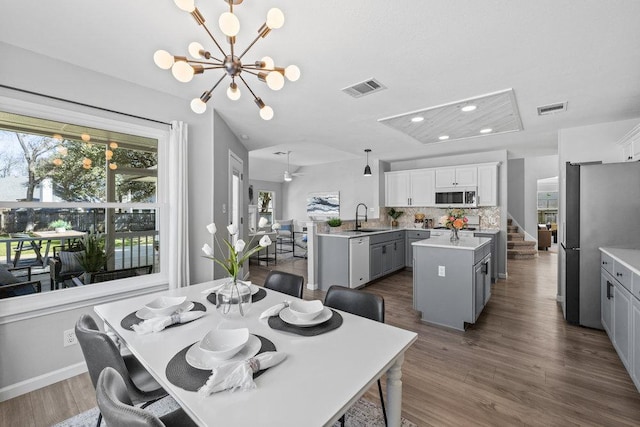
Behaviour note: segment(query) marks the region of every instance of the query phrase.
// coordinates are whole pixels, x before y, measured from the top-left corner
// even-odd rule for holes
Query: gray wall
[[[525,167],[524,159],[512,159],[508,161],[508,212],[515,221],[523,227],[525,223],[525,187],[524,183]]]
[[[530,157],[525,158],[524,193],[524,210],[525,220],[522,224],[527,232],[535,238],[537,238],[537,202],[538,180],[541,179],[555,177],[559,175],[558,164],[558,155]]]
[[[179,120],[189,123],[189,217],[190,229],[189,233],[191,260],[190,264],[191,278],[194,283],[211,279],[213,270],[210,261],[199,256],[201,247],[208,235],[205,225],[211,222],[214,196],[213,187],[213,114],[195,115],[190,112],[188,101],[100,74],[2,43],[0,43],[0,73],[2,84],[163,121]],[[63,347],[62,336],[64,330],[72,328],[80,314],[92,311],[90,307],[83,307],[55,314],[9,323],[4,322],[0,314],[0,392],[21,381],[27,382],[39,376],[46,376],[56,370],[62,370],[82,362],[83,358],[79,346]],[[126,117],[4,89],[0,89],[0,95],[8,97],[137,124],[166,129],[167,127]],[[14,304],[21,304],[18,298]]]

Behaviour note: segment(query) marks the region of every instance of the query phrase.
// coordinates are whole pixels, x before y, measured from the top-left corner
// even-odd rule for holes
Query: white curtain
[[[188,151],[187,146],[188,140],[187,136],[188,127],[186,123],[176,121],[172,121],[171,126],[168,155],[169,169],[169,203],[170,207],[169,224],[169,243],[168,247],[169,257],[169,288],[178,288],[190,285],[189,270],[188,209]]]

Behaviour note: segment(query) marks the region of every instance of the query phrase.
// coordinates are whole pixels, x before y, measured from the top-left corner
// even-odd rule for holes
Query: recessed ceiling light
[[[444,141],[444,140],[448,140],[449,138],[449,136],[447,135],[442,135],[441,137],[440,135],[438,139]]]
[[[465,106],[461,108],[461,111],[465,112],[469,112],[474,111],[477,107],[476,105],[470,104],[469,105],[465,105]]]
[[[424,117],[418,116],[411,118],[411,121],[415,123],[420,122],[424,120]]]
[[[481,130],[480,131],[481,134],[486,134],[491,132],[494,130],[491,128],[485,128]]]

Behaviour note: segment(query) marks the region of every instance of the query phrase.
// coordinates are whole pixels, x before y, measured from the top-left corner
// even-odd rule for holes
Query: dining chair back
[[[324,305],[333,308],[383,323],[385,310],[384,299],[377,295],[367,292],[342,286],[334,285],[327,290]],[[387,418],[382,389],[380,379],[377,380],[378,387],[385,425],[387,425]],[[341,426],[344,426],[344,414],[340,420]]]
[[[270,289],[293,296],[299,298],[303,299],[304,281],[304,277],[291,273],[279,271],[270,271],[265,279],[264,286],[265,288]]]
[[[151,403],[167,394],[164,390],[145,369],[133,355],[122,355],[113,340],[104,332],[100,331],[94,319],[90,316],[85,314],[80,317],[75,326],[75,333],[84,356],[93,385],[96,387],[99,376],[103,369],[107,367],[114,368],[122,377],[131,400],[135,403]]]
[[[142,408],[135,407],[129,396],[123,377],[114,369],[110,367],[106,367],[99,375],[96,386],[96,397],[98,406],[106,422],[109,427],[150,427],[195,426],[192,420],[180,409],[163,416],[159,417]]]

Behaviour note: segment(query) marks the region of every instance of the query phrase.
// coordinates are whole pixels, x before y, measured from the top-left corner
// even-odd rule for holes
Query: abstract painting
[[[340,204],[339,191],[333,192],[325,192],[309,193],[307,200],[307,213],[309,217],[339,217],[340,211]]]

